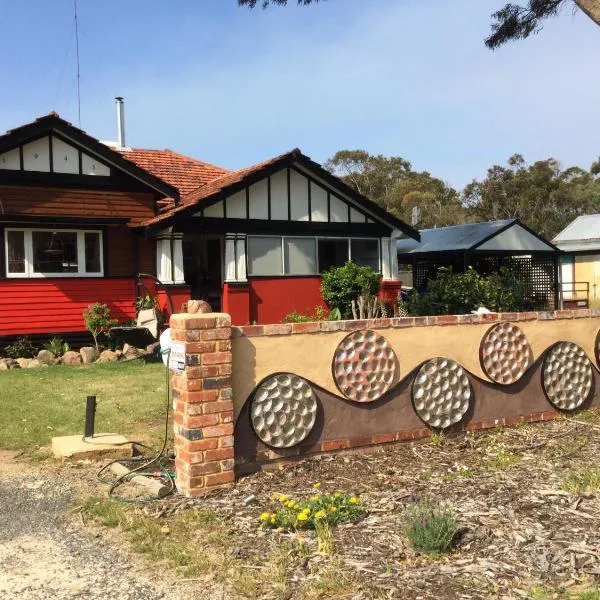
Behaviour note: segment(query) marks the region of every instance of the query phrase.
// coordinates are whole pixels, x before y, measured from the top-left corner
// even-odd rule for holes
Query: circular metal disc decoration
[[[317,410],[317,401],[311,386],[302,378],[293,374],[283,373],[271,377],[263,382],[257,389],[252,400],[250,411],[252,426],[259,439],[268,445],[279,448],[286,448],[294,446],[304,440],[310,433],[315,423]]]
[[[372,402],[381,397],[389,388],[393,381],[396,369],[396,356],[385,338],[370,330],[362,330],[350,334],[341,341],[335,352],[333,360],[333,375],[336,383],[341,392],[349,399],[358,402]]]
[[[452,359],[436,357],[423,364],[419,370],[413,383],[412,393],[413,405],[419,417],[427,424],[436,428],[446,428],[460,421],[469,408],[472,392],[468,376],[462,366]]]
[[[593,382],[593,370],[591,362],[583,349],[575,343],[569,342],[559,342],[550,349],[544,360],[542,371],[542,383],[544,391],[549,401],[557,408],[563,410],[574,410],[583,404],[589,396]]]
[[[599,368],[600,368],[600,330],[599,330],[596,337],[595,346],[596,361]]]
[[[525,335],[519,327],[511,323],[500,323],[489,329],[482,339],[480,350],[481,367],[489,378],[497,383],[504,384],[512,384],[520,379],[533,362],[533,353]]]

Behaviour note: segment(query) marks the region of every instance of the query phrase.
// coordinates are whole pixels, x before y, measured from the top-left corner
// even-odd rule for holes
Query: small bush
[[[321,293],[323,299],[332,311],[338,309],[342,319],[352,319],[351,303],[362,295],[367,296],[372,296],[378,293],[381,276],[367,266],[360,266],[348,260],[345,266],[333,268],[324,273],[322,277]]]
[[[444,505],[435,505],[426,500],[410,505],[407,510],[405,532],[414,550],[421,553],[433,555],[438,555],[448,550],[459,529],[458,522],[453,511]]]
[[[48,351],[55,355],[56,357],[60,357],[70,350],[70,345],[59,337],[55,336],[48,341],[43,345],[43,348]]]
[[[86,327],[92,335],[96,349],[99,349],[98,337],[102,334],[106,334],[110,328],[117,325],[117,320],[111,318],[111,313],[109,308],[106,304],[98,303],[94,303],[86,308],[83,312],[84,320]]]
[[[294,311],[285,316],[283,322],[286,323],[292,323],[313,322],[329,320],[329,321],[340,320],[341,316],[339,310],[335,309],[331,310],[328,314],[322,306],[319,305],[315,307],[313,314],[304,314]]]
[[[8,357],[13,359],[22,358],[34,358],[37,352],[36,347],[27,336],[24,336],[19,338],[12,344],[5,346],[4,353]]]
[[[270,528],[282,528],[287,530],[302,529],[315,529],[324,530],[324,526],[333,527],[339,523],[353,520],[363,515],[366,511],[359,497],[342,494],[338,492],[332,494],[317,494],[307,499],[297,501],[285,495],[277,495],[273,497],[281,504],[275,508],[273,512],[265,512],[261,514],[260,519],[263,526]]]

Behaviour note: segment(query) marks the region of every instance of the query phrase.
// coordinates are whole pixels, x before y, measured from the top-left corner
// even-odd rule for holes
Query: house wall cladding
[[[600,310],[587,310],[405,318],[235,327],[231,328],[231,377],[223,384],[231,385],[236,473],[254,470],[260,464],[316,453],[362,447],[429,436],[433,431],[475,429],[550,419],[581,410],[599,402]],[[187,338],[209,339],[216,334],[224,341],[225,330],[186,332]],[[193,361],[207,368],[215,356],[208,353],[206,361],[201,352]],[[196,344],[193,351],[203,350]]]

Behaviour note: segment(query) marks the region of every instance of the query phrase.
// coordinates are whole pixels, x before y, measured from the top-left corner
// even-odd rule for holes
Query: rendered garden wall
[[[235,473],[243,473],[265,463],[314,453],[362,447],[424,437],[439,429],[458,430],[549,419],[582,409],[598,402],[600,383],[598,375],[600,310],[565,311],[383,319],[238,327],[231,328],[228,315],[175,315],[171,321],[174,339],[186,342],[186,373],[174,378],[176,444],[178,451],[178,479],[194,485],[179,485],[185,493],[195,494],[219,484],[233,481]]]

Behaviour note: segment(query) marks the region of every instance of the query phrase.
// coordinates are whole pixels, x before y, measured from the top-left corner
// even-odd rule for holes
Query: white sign
[[[170,345],[169,361],[168,365],[170,370],[177,373],[183,373],[185,368],[185,343],[183,342],[172,341]]]

